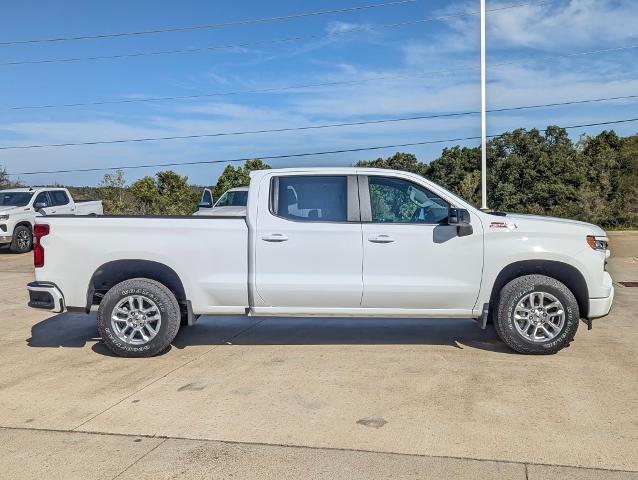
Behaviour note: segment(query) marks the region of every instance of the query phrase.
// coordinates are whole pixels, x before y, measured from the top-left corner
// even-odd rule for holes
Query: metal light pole
[[[487,170],[487,158],[486,145],[487,137],[486,114],[486,27],[485,0],[480,0],[480,33],[481,37],[480,41],[481,49],[480,57],[481,67],[481,210],[487,210],[487,184],[486,180]]]

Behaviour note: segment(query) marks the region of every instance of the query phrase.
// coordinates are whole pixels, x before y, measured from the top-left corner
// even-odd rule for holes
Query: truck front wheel
[[[171,343],[179,330],[180,322],[180,308],[174,295],[167,287],[156,281],[144,278],[137,278],[124,281],[116,285],[107,292],[99,306],[97,317],[98,330],[104,343],[116,355],[126,357],[151,357],[163,352]]]
[[[500,292],[494,324],[499,337],[511,348],[519,353],[532,354],[550,354],[555,353],[568,346],[573,339],[578,327],[580,317],[578,303],[572,292],[564,284],[553,278],[542,275],[527,275],[515,279],[506,284]]]
[[[10,247],[11,251],[15,253],[26,253],[30,251],[32,247],[33,242],[33,238],[32,233],[30,228],[22,225],[15,228],[13,235],[12,241]]]

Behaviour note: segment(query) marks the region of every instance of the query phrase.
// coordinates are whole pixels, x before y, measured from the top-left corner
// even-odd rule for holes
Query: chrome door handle
[[[283,242],[288,240],[287,236],[283,234],[276,233],[274,234],[262,236],[262,240],[269,242]]]
[[[380,235],[367,238],[369,239],[367,240],[373,243],[391,243],[395,241],[393,237],[389,235],[384,234],[380,234]]]

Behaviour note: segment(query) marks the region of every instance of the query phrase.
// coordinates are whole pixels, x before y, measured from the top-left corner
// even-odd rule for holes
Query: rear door
[[[48,192],[52,203],[52,209],[55,210],[55,214],[61,215],[62,214],[73,214],[75,210],[75,205],[71,201],[66,191],[62,190],[52,190]]]
[[[363,256],[356,176],[340,175],[298,175],[283,174],[270,179],[270,193],[267,205],[260,200],[255,239],[255,284],[262,306],[276,307],[339,308],[356,308],[360,306],[363,287],[362,276],[362,260]]]
[[[457,237],[457,227],[447,224],[448,211],[450,203],[424,186],[408,178],[378,176],[360,177],[360,187],[364,258],[364,290],[362,306],[371,308],[414,309],[435,311],[440,309],[441,313],[464,315],[473,309],[479,292],[483,262],[483,236],[480,221],[474,217],[472,223],[474,230],[473,235]]]

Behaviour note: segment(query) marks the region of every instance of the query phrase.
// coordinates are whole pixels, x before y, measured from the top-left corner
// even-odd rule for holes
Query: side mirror
[[[214,205],[210,202],[206,201],[203,201],[198,204],[199,209],[200,208],[212,208],[213,206]]]
[[[457,226],[457,235],[461,237],[473,234],[473,229],[470,220],[470,216],[469,212],[465,209],[455,208],[450,208],[448,218],[448,224],[451,225]]]
[[[34,209],[37,211],[48,207],[48,204],[45,202],[38,202],[34,204]]]

